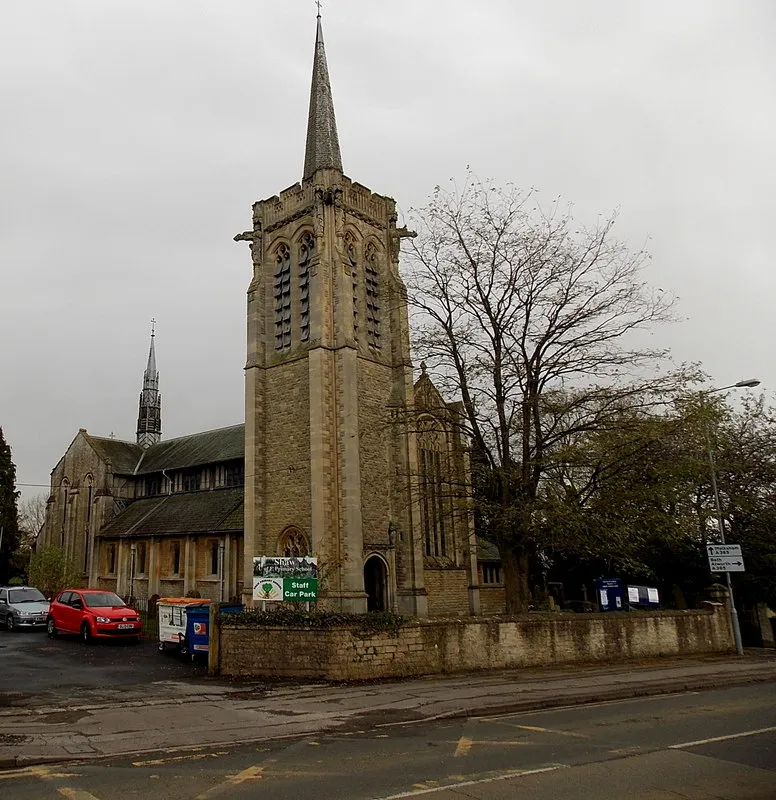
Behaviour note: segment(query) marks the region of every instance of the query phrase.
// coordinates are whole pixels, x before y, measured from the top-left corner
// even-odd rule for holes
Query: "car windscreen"
[[[46,599],[40,591],[34,588],[24,588],[22,589],[15,589],[9,590],[9,596],[8,600],[9,604],[40,602],[46,602]]]
[[[125,605],[124,601],[115,594],[111,592],[102,592],[98,593],[92,593],[84,594],[83,597],[85,604],[89,607],[104,607],[123,606]]]

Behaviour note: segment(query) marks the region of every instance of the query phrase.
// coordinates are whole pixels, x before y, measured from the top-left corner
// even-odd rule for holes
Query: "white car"
[[[45,627],[50,604],[37,588],[22,586],[20,587],[0,587],[0,625],[4,624],[8,632],[24,627]]]

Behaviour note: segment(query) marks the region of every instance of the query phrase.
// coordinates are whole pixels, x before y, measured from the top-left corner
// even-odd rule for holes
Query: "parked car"
[[[32,628],[45,625],[49,608],[49,603],[44,596],[37,588],[25,586],[19,587],[0,587],[0,624],[4,624],[8,631],[13,631],[22,627]]]
[[[141,620],[136,610],[126,604],[118,595],[109,591],[93,589],[68,589],[62,591],[52,600],[47,618],[47,632],[50,638],[60,633],[78,634],[86,644],[93,639],[125,638],[137,643],[142,629]]]

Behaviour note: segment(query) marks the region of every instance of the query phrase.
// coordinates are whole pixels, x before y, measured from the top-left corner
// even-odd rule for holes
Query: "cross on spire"
[[[342,172],[342,164],[325,50],[320,12],[321,6],[320,0],[315,0],[318,7],[317,27],[309,112],[305,159],[303,178],[308,180],[318,169],[334,169]]]

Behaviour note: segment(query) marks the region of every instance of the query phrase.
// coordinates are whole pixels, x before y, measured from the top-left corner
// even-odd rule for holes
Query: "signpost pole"
[[[726,543],[723,519],[716,477],[716,473],[712,449],[707,429],[706,434],[707,449],[710,469],[711,480],[715,503],[718,528],[722,544]],[[731,579],[730,572],[726,570],[725,574],[729,598],[731,622],[737,655],[743,655],[743,647],[738,615],[735,604]]]

